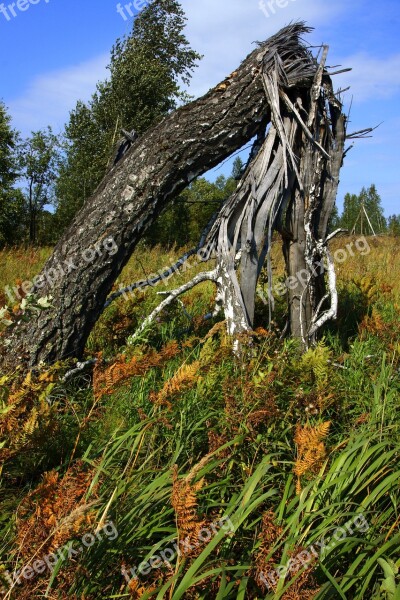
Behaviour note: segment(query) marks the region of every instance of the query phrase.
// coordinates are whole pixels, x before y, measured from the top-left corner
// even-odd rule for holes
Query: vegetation
[[[175,0],[154,0],[143,9],[135,20],[131,34],[117,41],[111,51],[108,80],[100,83],[88,104],[79,101],[71,113],[63,135],[56,138],[50,130],[33,132],[31,137],[21,143],[19,134],[11,129],[9,116],[4,105],[0,103],[1,165],[0,189],[2,212],[0,224],[0,246],[28,241],[32,244],[54,244],[98,185],[109,167],[113,152],[121,137],[121,129],[134,130],[141,135],[189,97],[181,89],[182,83],[187,84],[200,57],[190,46],[184,34],[186,20],[180,4]],[[24,199],[14,185],[18,179],[29,184]],[[15,223],[21,223],[21,231],[15,231]],[[45,205],[53,205],[52,213],[45,209]]]
[[[18,133],[12,129],[10,123],[11,119],[7,112],[5,105],[0,102],[0,248],[7,244],[14,244],[20,241],[22,233],[23,209],[23,198],[21,192],[15,188],[15,183],[18,178],[17,158],[16,149],[19,140]]]
[[[282,336],[288,317],[287,296],[277,294],[275,320],[268,332],[263,326],[268,320],[269,266],[258,282],[254,332],[243,335],[242,353],[234,355],[225,324],[214,315],[216,289],[209,281],[187,292],[138,335],[134,335],[166,290],[185,284],[204,269],[194,254],[172,278],[143,290],[125,293],[105,310],[86,343],[85,357],[93,368],[72,373],[72,360],[41,366],[29,372],[0,373],[0,594],[5,600],[131,598],[135,599],[296,600],[400,600],[399,396],[400,392],[400,271],[393,259],[400,251],[400,215],[385,219],[375,185],[356,195],[346,194],[343,213],[333,212],[329,228],[354,231],[354,236],[332,238],[330,246],[338,278],[339,304],[337,321],[325,325],[320,340],[305,352],[299,341]],[[49,129],[34,132],[25,140],[13,129],[5,105],[0,103],[0,342],[6,340],[7,329],[22,321],[30,328],[32,311],[46,310],[53,298],[34,302],[26,289],[51,255],[54,244],[110,168],[121,128],[142,134],[188,98],[179,85],[188,81],[199,58],[184,36],[185,16],[177,0],[153,0],[138,16],[131,34],[113,45],[107,81],[99,83],[89,104],[78,102],[60,139]],[[113,292],[160,272],[197,244],[204,227],[232,194],[245,168],[240,158],[235,160],[231,177],[197,178],[165,211],[143,239],[113,287]],[[274,239],[271,268],[275,279],[283,283],[287,275],[279,241]],[[364,240],[362,253],[357,246],[358,238],[373,231],[382,235]]]
[[[46,205],[55,205],[55,182],[57,178],[60,158],[59,140],[52,132],[49,126],[46,131],[32,132],[31,136],[22,143],[19,149],[19,175],[26,182],[27,188],[25,196],[26,202],[26,210],[28,219],[29,243],[33,245],[38,242],[38,221],[43,214]]]
[[[180,80],[187,84],[200,56],[191,48],[183,32],[186,20],[182,8],[176,0],[155,0],[144,8],[135,20],[132,32],[128,37],[117,40],[112,49],[109,68],[110,78],[100,83],[88,104],[78,102],[65,128],[66,155],[57,185],[58,207],[56,215],[61,234],[84,203],[92,194],[107,170],[116,144],[120,140],[122,128],[142,134],[186,98],[180,87]]]
[[[1,379],[2,393],[2,536],[1,557],[5,590],[13,573],[64,547],[64,560],[29,579],[22,577],[5,598],[51,597],[56,598],[300,598],[394,599],[399,592],[399,417],[398,413],[400,353],[399,338],[400,275],[391,257],[399,251],[398,238],[369,238],[370,254],[350,256],[339,268],[340,305],[338,323],[326,330],[323,341],[303,355],[297,343],[261,329],[255,331],[250,353],[239,362],[234,359],[222,323],[204,322],[203,317],[213,306],[213,289],[206,284],[183,298],[184,305],[171,308],[133,345],[127,344],[127,336],[157,302],[157,293],[172,283],[119,300],[107,309],[90,338],[86,356],[100,358],[92,376],[70,384],[62,379],[69,366],[61,363],[22,380],[17,376]],[[143,266],[156,273],[180,252],[142,246],[121,275],[118,285],[141,278]],[[7,253],[7,270],[0,273],[1,285],[13,284],[13,267],[24,265],[21,277],[32,278],[44,261],[44,254],[30,251],[25,257]],[[177,277],[182,283],[201,267],[193,262]],[[275,244],[273,265],[278,275],[283,275],[279,249]],[[277,578],[275,569],[291,560],[287,577]],[[119,536],[98,533],[110,520]],[[339,238],[332,245],[335,252],[355,239]],[[182,542],[179,557],[168,553],[175,540]],[[161,558],[153,569],[145,565],[153,555]],[[260,300],[258,315],[266,308]]]
[[[385,233],[387,229],[387,223],[384,215],[380,197],[373,183],[368,189],[363,188],[358,196],[354,194],[346,194],[344,200],[344,205],[343,212],[339,221],[340,227],[347,229],[350,233],[371,235],[372,233],[377,234]]]

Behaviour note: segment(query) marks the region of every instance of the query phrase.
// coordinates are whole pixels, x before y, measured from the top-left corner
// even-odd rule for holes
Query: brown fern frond
[[[206,341],[210,338],[211,338],[218,333],[223,332],[225,332],[226,328],[226,321],[223,321],[216,323],[209,331],[206,335],[201,341],[204,343]]]
[[[177,464],[173,468],[173,486],[171,500],[172,505],[174,509],[179,539],[182,544],[182,553],[188,555],[194,556],[199,550],[201,546],[199,542],[199,533],[201,529],[205,524],[205,520],[199,516],[197,511],[198,507],[197,495],[204,485],[204,478],[193,484],[193,480],[199,472],[212,457],[208,454],[192,468],[185,478],[179,478],[178,469]],[[188,545],[192,545],[195,548],[189,549]],[[187,540],[188,546],[184,543]]]
[[[118,356],[113,364],[105,369],[100,360],[96,365],[93,376],[93,392],[96,399],[114,393],[117,387],[122,385],[133,377],[138,376],[142,377],[152,368],[160,367],[173,358],[180,352],[178,341],[171,341],[158,352],[155,350],[151,350],[142,356],[135,356],[129,359],[123,354]]]
[[[274,546],[282,534],[283,528],[275,524],[275,516],[272,511],[268,511],[263,514],[261,524],[261,530],[258,536],[258,538],[261,542],[254,560],[255,566],[255,580],[258,586],[265,592],[267,589],[265,582],[266,580],[270,588],[275,589],[275,584],[273,580],[268,578],[268,573],[272,571],[276,558],[276,553],[272,551]]]
[[[156,590],[156,587],[152,586],[146,588],[145,586],[141,584],[137,578],[132,578],[128,585],[130,596],[135,600],[139,600],[146,594],[150,594]]]
[[[4,448],[0,449],[0,464],[22,451],[28,450],[40,427],[42,434],[50,433],[56,422],[55,411],[46,400],[55,384],[48,384],[48,377],[34,376],[30,371],[22,381],[14,380],[10,386],[3,390],[3,398],[0,402],[1,413],[0,418],[0,437],[5,441]],[[51,377],[55,378],[53,371]],[[54,420],[50,421],[53,414]]]
[[[92,482],[94,471],[88,469],[84,463],[77,461],[73,466],[69,468],[62,479],[55,470],[45,474],[42,483],[25,497],[20,506],[17,522],[17,530],[16,537],[20,554],[27,563],[36,552],[39,556],[44,556],[63,546],[69,539],[79,533],[85,532],[94,520],[93,502],[89,503],[85,500],[85,496]],[[96,488],[92,491],[96,494]]]
[[[297,446],[297,457],[294,468],[294,472],[297,476],[296,493],[301,494],[301,477],[308,474],[316,474],[321,467],[326,457],[326,449],[324,441],[329,432],[329,430],[332,422],[328,421],[314,426],[307,424],[303,426],[301,424],[297,424],[294,440]]]
[[[189,365],[185,364],[177,370],[173,377],[166,382],[160,392],[152,397],[152,400],[155,404],[160,405],[166,403],[169,398],[179,393],[192,387],[197,383],[200,378],[200,361],[196,361]]]

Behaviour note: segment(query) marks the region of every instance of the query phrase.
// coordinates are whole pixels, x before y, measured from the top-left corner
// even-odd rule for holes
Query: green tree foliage
[[[183,32],[186,21],[182,8],[177,0],[153,0],[136,18],[130,35],[118,40],[112,49],[109,69],[110,75],[107,80],[97,85],[96,91],[87,105],[79,101],[65,129],[66,153],[57,188],[59,204],[57,217],[62,230],[66,227],[87,198],[92,194],[105,173],[122,128],[142,134],[186,98],[180,87],[181,82],[188,83],[199,56],[190,46]]]
[[[368,189],[362,188],[361,192],[358,196],[354,194],[346,194],[344,201],[344,209],[340,221],[340,226],[346,230],[353,231],[357,234],[372,234],[371,225],[375,234],[384,233],[387,229],[387,225],[382,206],[380,197],[374,184],[372,184]]]
[[[19,160],[21,175],[26,182],[26,189],[24,194],[27,212],[29,235],[29,243],[36,244],[38,240],[38,220],[45,206],[55,204],[55,184],[58,174],[58,170],[60,158],[60,152],[59,141],[56,135],[53,134],[51,128],[47,126],[47,129],[34,132],[22,144],[20,150],[20,156]]]
[[[388,222],[388,231],[389,235],[395,236],[398,237],[400,236],[400,215],[393,215],[389,217]]]
[[[359,201],[359,197],[355,194],[347,193],[344,198],[344,205],[342,214],[340,220],[340,226],[350,232],[353,228],[355,224],[360,213],[361,206]]]
[[[175,245],[179,247],[190,246],[195,246],[199,243],[202,233],[212,217],[235,190],[237,183],[233,176],[235,172],[235,164],[234,162],[232,174],[228,179],[222,175],[216,178],[215,182],[211,182],[204,178],[198,178],[186,189],[179,196],[160,217],[145,237],[145,242],[151,245],[159,244],[165,247],[171,247]]]
[[[244,167],[244,163],[242,159],[238,156],[234,161],[233,163],[232,174],[232,178],[236,180],[240,179]]]
[[[338,209],[336,205],[337,204],[335,204],[332,210],[331,216],[330,216],[328,224],[328,233],[331,233],[340,228],[341,224],[341,222]]]
[[[5,105],[0,102],[0,248],[7,244],[12,245],[18,243],[21,239],[23,231],[24,204],[21,191],[15,187],[16,182],[19,176],[18,169],[17,151],[19,138],[17,132],[11,128],[10,123],[11,119],[7,112]]]
[[[106,133],[99,126],[90,107],[79,101],[74,111],[71,112],[69,121],[65,129],[64,144],[64,154],[56,187],[58,206],[56,216],[60,233],[64,230],[87,199],[92,194],[105,170],[105,147],[109,148],[110,142],[106,139]]]

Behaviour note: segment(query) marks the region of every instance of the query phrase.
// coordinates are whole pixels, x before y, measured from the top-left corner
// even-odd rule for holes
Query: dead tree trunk
[[[269,118],[269,111],[260,77],[265,48],[258,48],[227,78],[203,97],[174,112],[135,143],[119,163],[109,172],[92,197],[88,200],[58,244],[42,272],[44,284],[34,290],[39,297],[52,296],[53,309],[46,310],[26,326],[22,323],[9,333],[1,351],[0,368],[13,368],[19,364],[32,366],[42,362],[48,363],[69,357],[81,357],[89,334],[100,314],[113,284],[145,231],[172,199],[197,177],[218,164],[251,139]],[[102,249],[104,240],[113,240],[119,249],[112,256]],[[299,24],[287,34],[297,40],[299,35],[308,29]],[[93,250],[93,260],[84,260],[90,257]]]
[[[286,224],[291,243],[286,247],[289,274],[304,266],[309,276],[305,293],[291,297],[291,324],[293,333],[306,341],[313,336],[323,320],[334,314],[334,273],[330,270],[329,289],[333,304],[327,314],[320,314],[326,296],[322,279],[314,274],[313,266],[321,255],[329,260],[325,238],[326,224],[335,198],[345,136],[345,121],[324,67],[324,58],[320,66],[299,38],[309,30],[302,22],[287,27],[261,45],[223,82],[202,98],[173,113],[147,134],[135,142],[122,159],[107,175],[93,196],[82,209],[55,249],[34,289],[35,295],[52,296],[53,308],[44,311],[27,325],[21,323],[5,338],[0,367],[30,366],[82,355],[87,337],[102,311],[111,288],[144,232],[170,201],[195,178],[220,162],[271,123],[263,146],[248,168],[237,190],[224,206],[205,240],[205,246],[217,254],[216,269],[173,292],[162,304],[166,306],[180,294],[205,279],[215,281],[231,336],[252,328],[254,317],[254,300],[258,277],[265,262],[270,265],[271,233]],[[301,306],[304,301],[305,309],[294,312],[296,303]],[[272,316],[273,293],[269,295]],[[272,291],[272,276],[269,282]]]
[[[223,209],[211,232],[209,242],[217,251],[222,273],[228,266],[232,289],[236,292],[236,300],[224,305],[229,334],[239,334],[253,327],[257,280],[266,260],[268,266],[270,321],[274,307],[270,253],[273,230],[281,231],[284,239],[284,253],[286,262],[289,314],[289,332],[306,346],[313,341],[317,331],[328,319],[336,316],[337,298],[333,267],[327,247],[327,223],[336,199],[340,169],[343,163],[346,134],[346,121],[341,104],[334,95],[331,80],[325,69],[327,51],[325,47],[320,65],[304,48],[290,54],[290,60],[281,59],[283,52],[270,45],[270,52],[264,57],[263,80],[272,123],[259,155],[253,160],[238,189]],[[241,258],[238,268],[234,267],[236,253],[240,250]],[[328,291],[325,285],[325,268],[328,272]],[[330,307],[325,307],[330,298]]]
[[[346,136],[346,120],[340,102],[335,98],[330,78],[325,69],[327,51],[325,47],[320,64],[301,44],[292,45],[287,38],[276,36],[273,43],[267,41],[261,76],[271,116],[271,124],[261,149],[247,169],[237,190],[225,204],[206,239],[207,250],[217,254],[217,266],[207,279],[214,281],[218,289],[218,308],[224,310],[228,333],[234,337],[253,328],[257,281],[266,260],[268,266],[270,321],[274,307],[270,253],[273,230],[281,231],[284,241],[284,254],[286,259],[290,333],[306,346],[314,340],[316,332],[328,319],[336,317],[337,299],[334,269],[327,246],[327,224],[335,201]],[[163,303],[164,308],[187,288],[174,291]],[[328,290],[325,284],[325,266],[328,273]]]

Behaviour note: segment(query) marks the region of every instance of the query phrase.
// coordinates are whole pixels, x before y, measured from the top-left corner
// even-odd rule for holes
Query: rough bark
[[[326,244],[327,223],[335,201],[344,152],[346,121],[340,102],[334,96],[331,81],[325,70],[327,51],[325,47],[320,65],[311,57],[305,58],[304,67],[308,75],[313,71],[313,76],[306,87],[288,85],[284,66],[273,63],[263,71],[264,88],[271,111],[272,124],[259,154],[251,163],[238,189],[223,208],[211,232],[210,244],[217,253],[222,272],[229,275],[230,285],[224,284],[231,294],[223,303],[229,333],[235,335],[253,327],[256,290],[258,278],[266,260],[268,269],[270,320],[274,309],[270,255],[272,232],[277,229],[283,236],[287,274],[289,315],[289,332],[306,346],[312,342],[319,327],[336,314],[337,304],[333,265],[330,264]],[[329,293],[325,288],[324,259],[329,263]],[[321,320],[321,313],[330,297],[331,305]],[[240,265],[236,268],[234,259],[240,250]]]
[[[215,280],[224,309],[229,333],[234,336],[253,326],[255,290],[260,272],[269,255],[273,229],[281,229],[285,218],[288,222],[292,244],[287,249],[289,273],[303,266],[312,274],[307,299],[306,331],[318,323],[315,312],[321,308],[324,289],[323,280],[319,289],[311,269],[319,253],[324,253],[324,231],[337,188],[337,180],[325,184],[340,168],[343,155],[338,151],[333,161],[328,155],[336,143],[335,129],[341,107],[336,103],[323,63],[319,65],[299,37],[309,30],[301,22],[287,27],[258,47],[236,71],[202,98],[178,110],[137,141],[107,175],[93,196],[84,206],[55,249],[44,270],[40,288],[33,291],[41,296],[52,296],[53,308],[43,312],[28,325],[19,325],[9,337],[0,362],[0,368],[13,367],[21,363],[28,367],[71,357],[81,358],[88,335],[103,309],[113,284],[145,231],[173,198],[197,177],[226,158],[271,122],[269,133],[259,153],[248,168],[236,192],[223,207],[205,241],[207,248],[216,252],[217,263]],[[300,315],[300,330],[292,313],[292,332],[304,338],[304,324]],[[298,113],[301,109],[308,114],[307,127]],[[330,116],[325,112],[326,99],[331,103]],[[327,93],[321,94],[322,83]],[[273,299],[270,295],[272,315]]]
[[[298,97],[295,103],[290,107],[290,100],[286,103],[292,111],[297,120],[301,119],[295,105],[300,107],[307,116],[307,123],[302,122],[303,136],[300,153],[300,175],[301,187],[296,187],[287,211],[286,232],[284,243],[284,251],[288,276],[292,278],[293,285],[289,286],[289,330],[292,335],[302,340],[306,347],[313,341],[317,330],[316,323],[323,324],[327,319],[320,321],[320,311],[325,308],[325,303],[331,296],[332,304],[328,311],[330,318],[335,318],[337,306],[334,297],[337,291],[332,289],[332,267],[326,244],[328,221],[335,203],[339,181],[339,176],[345,153],[344,146],[346,138],[346,118],[342,111],[342,106],[334,94],[330,77],[326,74],[325,65],[329,47],[324,47],[321,61],[315,76],[314,83],[306,97]],[[328,260],[329,293],[326,292],[324,260]]]
[[[51,286],[48,281],[35,292],[41,297],[51,295],[54,308],[43,312],[26,326],[21,323],[8,338],[8,346],[2,348],[0,368],[12,368],[22,363],[31,367],[41,362],[48,363],[69,357],[81,357],[88,336],[100,314],[113,284],[144,232],[170,201],[198,176],[215,166],[251,139],[269,118],[269,111],[259,74],[267,48],[263,45],[251,53],[238,69],[203,97],[174,112],[136,142],[118,164],[109,172],[92,197],[88,200],[58,244],[42,273],[64,270]],[[82,260],[84,250],[99,248],[104,240],[113,238],[119,250],[112,256],[103,252],[91,261]],[[291,33],[294,41],[308,29],[299,24]]]

